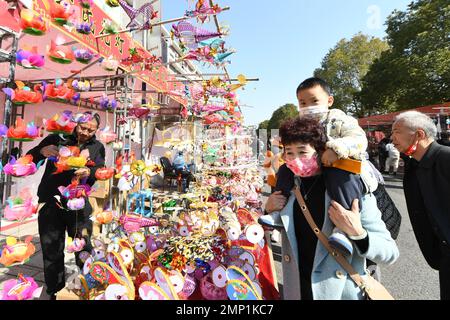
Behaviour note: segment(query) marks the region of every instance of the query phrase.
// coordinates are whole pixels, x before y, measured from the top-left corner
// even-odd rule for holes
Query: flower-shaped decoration
[[[59,79],[57,79],[54,84],[48,84],[44,83],[43,88],[44,86],[44,97],[43,95],[44,100],[48,99],[53,100],[60,102],[71,102],[76,103],[80,98],[80,94],[76,92],[65,83]]]
[[[71,11],[71,7],[70,4],[64,1],[62,1],[59,3],[52,2],[50,5],[50,15],[53,21],[58,24],[62,26],[66,24],[67,24],[68,20],[73,13],[73,11]]]
[[[95,175],[96,179],[99,180],[108,180],[113,177],[115,173],[115,169],[114,168],[110,168],[104,167],[105,168],[100,168],[96,170]]]
[[[57,174],[67,170],[83,168],[87,165],[89,156],[89,151],[86,149],[80,152],[79,148],[75,146],[64,146],[60,148],[57,162],[54,163],[57,169],[54,174]]]
[[[85,239],[83,238],[77,238],[73,239],[70,237],[68,237],[67,240],[66,252],[71,253],[79,252],[85,247],[86,243]]]
[[[27,300],[38,299],[42,292],[43,287],[39,287],[35,281],[32,277],[24,276],[23,274],[19,274],[17,279],[11,279],[4,282],[2,291],[1,300]]]
[[[12,221],[17,220],[21,221],[31,216],[35,213],[37,208],[33,205],[32,200],[32,196],[28,187],[20,191],[19,195],[15,196],[10,196],[7,201],[7,204],[4,211],[4,218]]]
[[[46,130],[49,132],[66,135],[68,135],[72,133],[76,125],[76,123],[72,121],[71,117],[72,113],[73,112],[65,110],[61,115],[57,114],[52,118],[48,120],[44,120],[44,125],[46,126]]]
[[[92,60],[95,55],[91,50],[87,49],[77,49],[74,51],[75,59],[79,62],[85,64],[87,64]]]
[[[25,47],[19,50],[16,54],[16,60],[19,65],[26,69],[39,69],[44,66],[44,56],[39,54],[38,54],[36,45],[35,47],[29,48],[26,45]]]
[[[74,54],[72,50],[69,46],[59,45],[58,46],[56,42],[52,40],[51,39],[51,44],[47,49],[47,53],[50,59],[55,62],[58,63],[64,64],[68,64],[72,63],[75,58]]]
[[[118,7],[119,5],[119,1],[117,0],[106,0],[106,4],[111,7]]]
[[[79,0],[80,5],[84,8],[89,9],[90,9],[92,5],[93,7],[94,1],[92,0]]]
[[[116,24],[110,20],[103,20],[102,24],[104,33],[107,34],[115,34],[119,31],[117,31],[118,28]]]
[[[7,133],[8,140],[9,139],[13,141],[32,141],[38,137],[39,135],[39,130],[37,126],[35,126],[34,122],[26,123],[24,122],[22,118],[18,118],[16,121],[16,127],[10,127]]]
[[[119,61],[114,59],[113,56],[109,56],[108,58],[103,60],[101,63],[102,68],[106,70],[107,71],[116,71],[119,65]]]
[[[114,98],[110,99],[109,99],[104,93],[100,99],[100,107],[106,110],[112,110],[116,108],[117,106],[117,102]]]
[[[12,156],[10,161],[2,168],[5,174],[14,176],[15,177],[23,177],[34,174],[43,162],[44,161],[40,161],[37,166],[33,161],[32,155],[26,155],[16,160],[16,158]]]
[[[17,88],[14,90],[10,88],[2,88],[3,92],[10,97],[13,102],[17,105],[21,105],[30,104],[41,102],[43,98],[40,92],[33,91],[21,81],[16,81]]]
[[[67,208],[70,210],[80,210],[84,208],[86,202],[85,198],[87,198],[91,192],[91,188],[88,184],[80,183],[78,179],[74,179],[71,184],[66,187],[60,186],[58,189],[64,198],[67,199]]]
[[[13,237],[7,237],[6,244],[3,249],[0,258],[0,263],[7,267],[20,264],[27,262],[31,255],[33,255],[35,251],[35,247],[31,241],[33,236],[29,236],[22,242]]]
[[[91,33],[92,29],[92,27],[93,23],[83,22],[81,22],[76,24],[76,30],[77,32],[82,34],[86,34],[86,35]]]
[[[33,10],[23,8],[21,11],[20,15],[21,15],[20,25],[24,33],[36,36],[40,36],[46,33],[47,29],[47,26],[43,19],[39,16],[34,14]]]
[[[104,127],[106,128],[101,129],[99,135],[99,140],[104,143],[107,144],[109,144],[115,141],[117,137],[117,135],[108,125]]]
[[[91,87],[91,82],[87,80],[82,81],[80,80],[75,80],[77,79],[73,80],[71,84],[74,89],[80,91],[89,91]]]

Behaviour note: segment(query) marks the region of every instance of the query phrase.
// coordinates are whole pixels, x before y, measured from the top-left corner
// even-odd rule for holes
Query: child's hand
[[[331,149],[326,149],[321,158],[322,163],[326,166],[331,166],[337,159],[338,161],[338,156],[335,151],[334,151]]]

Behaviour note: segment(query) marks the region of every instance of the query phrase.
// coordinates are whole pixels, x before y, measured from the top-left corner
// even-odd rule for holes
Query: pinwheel
[[[151,20],[152,20],[158,17],[158,11],[155,11],[151,2],[143,4],[140,8],[136,9],[131,6],[124,0],[119,0],[119,2],[125,12],[129,16],[130,20],[126,28],[142,28],[143,30],[151,28]],[[141,20],[143,22],[137,22]]]
[[[5,207],[4,214],[4,218],[12,221],[17,220],[21,221],[31,216],[35,213],[37,208],[33,205],[32,200],[32,196],[28,187],[20,191],[19,195],[15,196],[10,196],[7,201],[7,205]]]
[[[1,300],[27,300],[38,299],[42,292],[43,286],[39,287],[35,281],[32,277],[24,276],[23,274],[19,274],[16,279],[11,279],[4,282],[2,291]]]
[[[35,126],[34,122],[27,123],[26,124],[22,118],[18,118],[16,121],[16,126],[14,127],[10,127],[7,133],[8,140],[9,139],[13,141],[32,141],[35,139],[39,136],[39,130],[37,126]]]
[[[61,115],[57,114],[50,119],[48,120],[44,120],[44,124],[46,128],[47,131],[49,132],[66,135],[71,134],[76,125],[77,124],[71,120],[72,113],[73,112],[65,110]]]
[[[85,34],[90,34],[92,30],[92,27],[93,23],[91,22],[92,23],[85,22],[81,22],[76,25],[76,30],[78,33]]]
[[[16,54],[16,59],[18,64],[24,68],[27,69],[39,69],[44,66],[44,56],[39,54],[38,54],[36,45],[31,48],[27,47],[29,46],[24,46],[23,48],[19,50]]]
[[[37,165],[32,161],[33,159],[32,155],[26,155],[16,160],[13,155],[10,160],[3,168],[4,174],[11,175],[15,177],[23,177],[34,174],[40,166],[44,161],[40,161]]]
[[[95,55],[91,50],[87,49],[76,49],[74,52],[75,59],[79,62],[85,64],[87,64],[93,59]]]
[[[50,15],[54,22],[62,26],[66,24],[67,24],[68,20],[73,13],[73,12],[74,11],[70,12],[71,7],[69,3],[62,1],[59,3],[51,2],[50,7]]]
[[[53,40],[51,40],[51,45],[47,47],[47,53],[50,59],[55,62],[58,63],[64,64],[68,64],[72,63],[75,58],[74,54],[72,50],[69,46],[59,45]]]
[[[29,235],[23,242],[13,237],[6,237],[6,244],[3,248],[0,258],[0,264],[3,264],[6,268],[14,265],[21,264],[25,263],[35,252],[35,247],[31,241],[33,237]]]
[[[22,8],[20,15],[21,16],[20,25],[24,33],[36,36],[40,36],[46,33],[47,29],[47,26],[43,19],[39,16],[34,14],[33,10]]]
[[[103,60],[101,63],[102,68],[106,70],[107,71],[116,71],[119,65],[119,61],[116,60],[112,57],[114,56],[109,56],[108,58]]]
[[[104,127],[106,128],[100,129],[99,136],[99,140],[104,143],[107,144],[109,144],[115,141],[117,137],[117,135],[108,125]]]
[[[14,90],[10,88],[2,88],[3,92],[10,97],[13,102],[17,105],[21,105],[37,103],[43,100],[42,94],[36,91],[33,91],[22,82],[20,81],[16,81],[17,88]]]

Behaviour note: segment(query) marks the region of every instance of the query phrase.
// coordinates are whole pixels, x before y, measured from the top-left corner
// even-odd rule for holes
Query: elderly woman
[[[366,274],[366,258],[378,263],[392,264],[400,255],[395,243],[381,218],[381,214],[377,207],[375,197],[370,194],[363,196],[360,204],[356,199],[350,211],[330,199],[326,189],[324,173],[328,168],[321,168],[318,160],[325,149],[323,130],[318,122],[312,119],[298,118],[286,122],[279,130],[285,150],[285,158],[288,163],[296,159],[299,164],[296,173],[301,179],[300,191],[315,222],[326,236],[330,236],[335,226],[344,232],[351,241],[354,248],[352,255],[346,258],[354,270],[362,276]],[[352,300],[365,299],[362,290],[358,288],[343,268],[318,240],[302,212],[293,191],[287,199],[280,190],[271,195],[266,203],[265,210],[269,215],[264,216],[259,220],[263,224],[281,229],[282,237],[283,298],[291,300]]]

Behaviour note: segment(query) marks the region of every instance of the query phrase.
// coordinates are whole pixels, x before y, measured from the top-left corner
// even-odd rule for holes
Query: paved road
[[[402,223],[397,242],[400,252],[400,256],[396,263],[390,266],[382,266],[381,271],[381,281],[395,298],[399,300],[435,300],[439,299],[439,290],[438,273],[429,267],[426,263],[421,253],[415,238],[407,212],[401,179],[390,176],[385,176],[386,181],[386,185],[388,192],[396,204],[402,216]],[[281,267],[281,248],[275,243],[273,243],[273,250],[276,270],[278,277],[280,289],[282,290]]]

